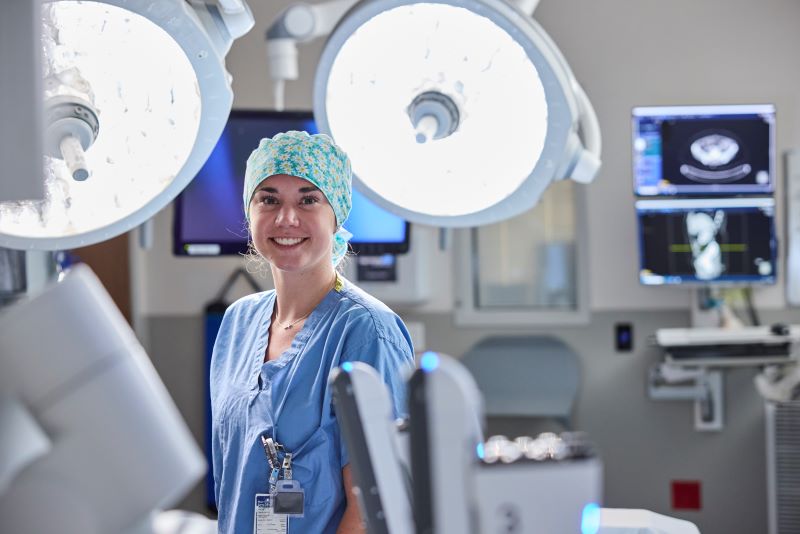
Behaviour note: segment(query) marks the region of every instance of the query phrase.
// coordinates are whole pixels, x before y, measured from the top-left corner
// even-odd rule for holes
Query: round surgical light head
[[[23,249],[69,249],[94,243],[118,235],[144,222],[171,201],[196,174],[215,144],[225,124],[232,102],[229,76],[224,68],[224,40],[210,37],[207,23],[201,19],[211,12],[200,13],[187,3],[169,0],[111,0],[103,2],[60,0],[43,3],[43,43],[45,139],[44,174],[46,197],[42,200],[0,203],[0,246]]]
[[[556,47],[536,23],[503,0],[442,0],[436,1],[378,0],[361,2],[349,12],[332,33],[319,61],[314,88],[314,110],[319,129],[330,134],[351,158],[356,184],[370,199],[416,223],[458,227],[487,224],[511,217],[532,207],[551,180],[565,177],[575,166],[583,150],[576,136],[578,108],[573,91],[574,79]]]

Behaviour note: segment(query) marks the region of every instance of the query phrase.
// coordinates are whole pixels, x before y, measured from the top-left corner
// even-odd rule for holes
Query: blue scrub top
[[[347,505],[341,471],[350,461],[336,420],[328,378],[331,371],[346,361],[363,361],[374,367],[382,377],[389,391],[397,418],[405,412],[405,379],[413,366],[414,359],[411,339],[401,319],[381,302],[341,278],[342,283],[328,293],[307,319],[290,346],[278,359],[263,363],[276,292],[268,291],[241,298],[226,310],[214,347],[210,372],[213,471],[220,533],[248,534],[253,532],[255,494],[268,492],[269,468],[260,436],[272,437],[293,454],[293,477],[305,490],[305,513],[303,518],[289,517],[289,533],[335,533]]]

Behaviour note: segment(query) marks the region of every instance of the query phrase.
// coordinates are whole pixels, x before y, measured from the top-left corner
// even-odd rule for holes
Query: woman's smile
[[[299,237],[274,237],[269,239],[275,244],[282,248],[291,248],[296,246],[306,241],[309,238]]]

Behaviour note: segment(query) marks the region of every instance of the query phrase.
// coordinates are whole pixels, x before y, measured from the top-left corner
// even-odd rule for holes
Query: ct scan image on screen
[[[691,283],[701,284],[740,283],[771,284],[776,280],[777,247],[774,229],[774,200],[767,198],[730,198],[726,199],[677,199],[653,201],[642,200],[636,203],[640,243],[640,281],[647,285]]]
[[[752,106],[698,106],[633,108],[633,163],[635,193],[641,196],[764,194],[774,191],[774,107],[770,105]]]

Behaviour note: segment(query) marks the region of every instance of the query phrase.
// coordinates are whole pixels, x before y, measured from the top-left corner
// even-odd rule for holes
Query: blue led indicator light
[[[483,460],[484,458],[484,447],[483,443],[479,443],[476,448],[477,455],[479,459]]]
[[[352,362],[346,362],[341,365],[341,369],[347,373],[351,373],[353,370],[353,366]]]
[[[423,354],[420,361],[420,367],[423,371],[428,372],[432,372],[438,367],[439,363],[439,359],[437,354],[433,352],[429,351]]]
[[[581,528],[581,534],[597,534],[600,527],[600,518],[601,510],[598,504],[594,503],[589,503],[584,508],[582,513]]]

